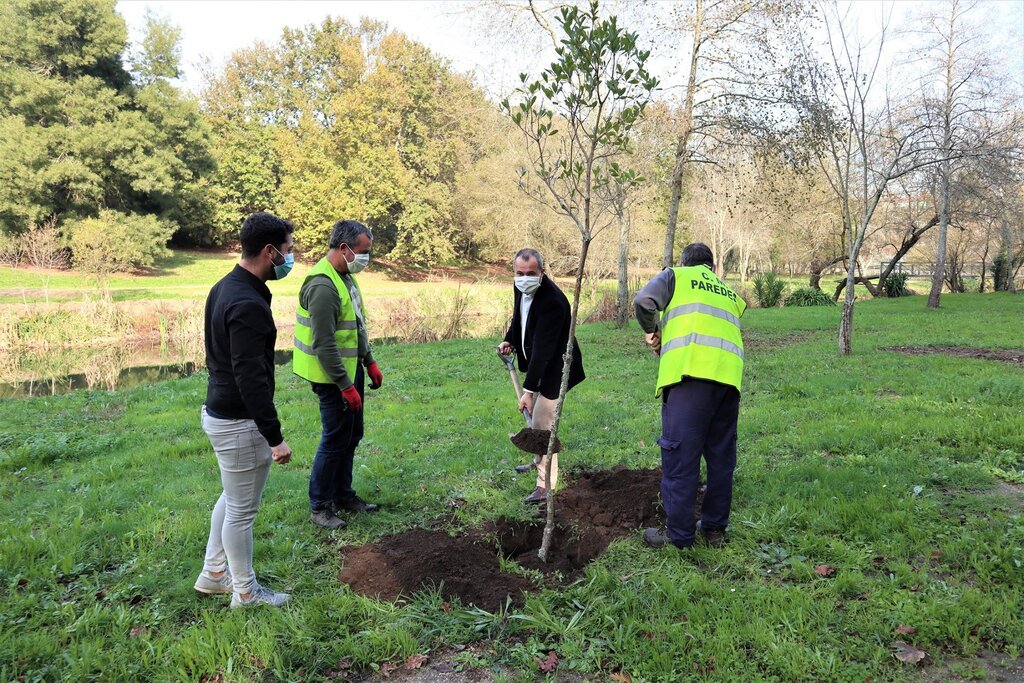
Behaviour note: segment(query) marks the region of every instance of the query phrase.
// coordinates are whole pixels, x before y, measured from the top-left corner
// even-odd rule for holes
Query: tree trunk
[[[940,299],[945,280],[945,266],[947,246],[947,239],[949,216],[949,187],[950,183],[949,172],[949,161],[944,161],[942,165],[940,188],[941,196],[940,201],[939,230],[937,243],[936,262],[927,307],[932,308],[938,308],[940,304]]]
[[[881,294],[881,287],[875,285],[872,281],[875,277],[854,276],[854,285],[864,285],[872,296],[878,298]],[[844,279],[838,283],[833,298],[837,302],[840,294],[847,288],[847,280]]]
[[[923,235],[940,221],[940,215],[936,214],[924,225],[919,228],[912,229],[909,237],[905,237],[899,248],[893,257],[879,275],[878,290],[877,294],[872,292],[874,296],[878,296],[884,293],[884,287],[886,280],[891,274],[901,259],[918,243]]]
[[[562,378],[558,397],[555,407],[550,439],[548,444],[545,474],[545,482],[550,483],[553,454],[563,405],[567,393],[574,347],[574,338],[578,314],[584,268],[591,240],[584,235],[573,294],[568,341],[563,361]],[[546,563],[555,526],[553,488],[549,485],[547,489],[546,502],[546,522],[543,534],[541,547],[538,553],[540,560]]]
[[[830,260],[821,262],[813,261],[810,265],[810,275],[809,286],[820,291],[820,281],[824,270],[844,260],[844,256],[839,256]],[[792,276],[792,268],[789,276]]]
[[[946,89],[943,114],[943,145],[942,150],[946,158],[940,165],[940,210],[939,231],[936,255],[936,262],[927,307],[938,308],[945,278],[945,268],[949,214],[951,177],[952,125],[955,86],[954,80],[955,51],[959,33],[955,31],[958,12],[956,0],[952,1],[950,8],[949,33],[946,42],[946,52],[945,75]]]
[[[854,273],[852,265],[847,271],[846,292],[841,320],[839,340],[839,353],[842,355],[850,355],[852,352],[852,334],[854,307]]]
[[[619,231],[618,276],[616,326],[621,328],[626,324],[629,318],[628,261],[629,234],[630,230],[628,216],[623,213],[618,215]]]
[[[677,151],[677,159],[672,178],[672,192],[664,245],[662,266],[666,268],[674,267],[674,248],[679,208],[682,190],[682,179],[685,162],[685,151],[679,156],[681,152]]]
[[[698,66],[700,49],[703,39],[703,11],[704,0],[696,0],[694,31],[687,86],[682,115],[681,129],[678,138],[672,179],[671,196],[665,239],[662,264],[664,268],[674,267],[674,252],[679,206],[681,200],[683,176],[688,157],[688,145],[693,126],[693,114],[696,85],[696,74]]]

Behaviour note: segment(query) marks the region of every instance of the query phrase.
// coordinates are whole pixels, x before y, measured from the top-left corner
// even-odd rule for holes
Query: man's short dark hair
[[[691,243],[684,248],[681,258],[681,264],[685,267],[703,265],[713,267],[714,263],[712,251],[708,246],[702,243]]]
[[[247,217],[243,223],[240,232],[240,238],[243,258],[251,258],[257,256],[264,247],[269,244],[277,248],[287,241],[287,235],[294,232],[294,227],[291,222],[266,212],[257,212]]]
[[[372,241],[373,237],[372,232],[366,225],[354,220],[340,220],[333,226],[329,241],[329,248],[334,249],[339,248],[341,244],[345,244],[351,247],[356,243],[361,235],[367,235]]]
[[[540,252],[532,248],[523,248],[517,252],[513,260],[513,266],[517,260],[522,259],[528,263],[531,258],[536,261],[541,271],[544,271],[544,261]]]

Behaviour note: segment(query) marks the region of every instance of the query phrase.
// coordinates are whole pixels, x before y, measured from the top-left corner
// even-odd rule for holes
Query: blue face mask
[[[274,249],[283,257],[284,261],[281,265],[274,264],[274,269],[275,279],[279,280],[285,278],[292,270],[294,263],[294,253],[283,254],[275,248]]]

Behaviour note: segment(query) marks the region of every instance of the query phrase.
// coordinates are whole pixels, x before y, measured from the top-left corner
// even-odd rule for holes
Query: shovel
[[[534,468],[539,464],[541,457],[546,454],[551,434],[550,430],[545,430],[529,428],[531,417],[527,409],[522,410],[527,427],[521,430],[510,439],[513,444],[520,449],[534,455],[534,460],[530,465],[518,466],[516,470],[524,472]],[[523,391],[511,356],[498,353],[498,357],[502,360],[509,372],[518,401],[522,397]],[[559,452],[562,447],[556,436],[554,452]]]

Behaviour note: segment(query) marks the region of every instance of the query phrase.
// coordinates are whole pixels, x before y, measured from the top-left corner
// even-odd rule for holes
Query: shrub
[[[1008,250],[1003,247],[994,258],[992,272],[995,291],[1010,291],[1012,282],[1011,279],[1011,265]]]
[[[760,273],[753,280],[754,292],[759,307],[764,308],[777,307],[782,300],[786,285],[775,273]]]
[[[835,305],[835,301],[827,294],[819,289],[808,287],[804,287],[796,290],[789,295],[786,299],[784,305],[788,307],[793,306],[831,306]]]
[[[170,253],[166,245],[174,229],[173,225],[166,223],[151,215],[126,214],[110,210],[102,210],[97,218],[88,218],[72,222],[68,226],[74,265],[90,273],[101,274],[145,268],[155,265],[157,259]]]
[[[883,293],[888,297],[900,297],[909,295],[910,291],[907,286],[908,274],[904,272],[891,272],[884,280],[881,285]]]

